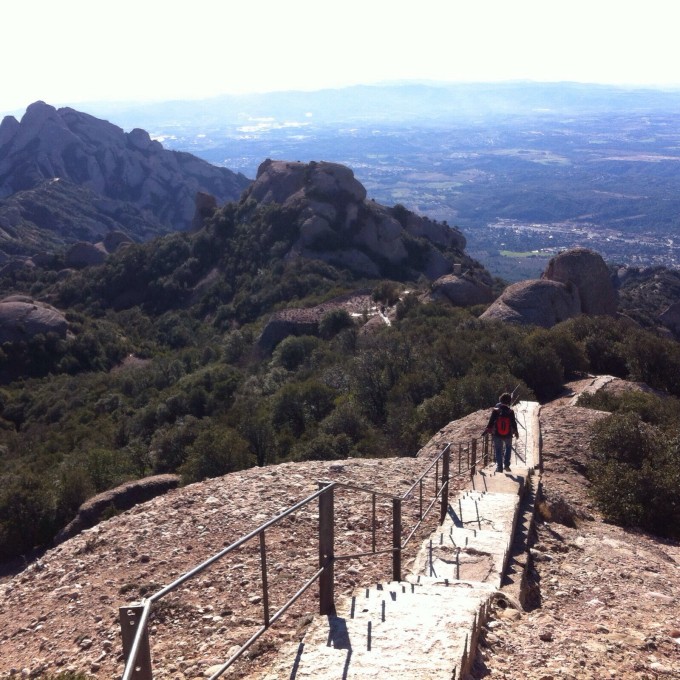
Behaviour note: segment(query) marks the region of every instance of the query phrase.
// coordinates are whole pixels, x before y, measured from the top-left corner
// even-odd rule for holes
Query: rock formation
[[[17,192],[34,188],[46,179],[61,178],[83,186],[101,196],[133,204],[138,208],[154,215],[157,220],[175,230],[189,229],[194,214],[195,196],[198,191],[208,192],[222,202],[237,199],[250,182],[245,176],[210,164],[190,154],[166,150],[144,130],[136,129],[128,133],[108,122],[70,108],[57,109],[41,101],[30,104],[20,122],[11,116],[5,117],[0,126],[0,198],[5,198]]]
[[[541,279],[519,282],[508,287],[503,293],[479,318],[499,320],[522,324],[532,324],[548,327],[580,314],[605,315],[615,316],[617,309],[617,296],[606,265],[600,255],[589,249],[578,248],[566,251],[551,259]]]
[[[508,287],[501,296],[479,318],[523,324],[532,324],[544,327],[550,327],[560,322],[579,314],[581,309],[577,287],[543,279],[519,282]]]
[[[493,300],[493,292],[491,286],[490,276],[458,276],[450,274],[439,278],[432,285],[432,298],[436,300],[441,299],[447,300],[456,306],[467,306],[479,304],[487,304]]]
[[[278,204],[296,216],[300,235],[289,256],[305,256],[323,260],[347,268],[360,275],[380,276],[403,267],[415,279],[420,273],[433,280],[451,271],[454,253],[461,257],[466,242],[459,230],[414,214],[404,208],[388,208],[366,198],[366,191],[348,167],[328,162],[289,162],[268,160],[259,167],[256,180],[243,195],[243,201],[252,200],[256,206]]]
[[[617,311],[617,295],[611,280],[608,268],[599,254],[587,248],[576,248],[562,252],[550,260],[541,278],[575,285],[578,289],[580,296],[582,313],[593,315],[615,315]]]
[[[0,343],[27,340],[39,334],[54,333],[63,338],[67,336],[68,324],[63,314],[55,308],[47,304],[36,301],[27,296],[15,295],[6,298],[0,301]]]
[[[77,268],[102,264],[105,260],[108,254],[103,245],[97,245],[86,242],[79,242],[72,245],[67,251],[65,255],[65,263],[67,267],[73,267]]]
[[[195,213],[193,218],[191,227],[193,231],[200,229],[205,219],[211,217],[217,209],[217,199],[212,195],[205,192],[197,192],[195,200]]]
[[[180,480],[179,476],[171,474],[162,474],[131,481],[97,495],[89,499],[81,505],[75,518],[63,529],[59,533],[55,539],[56,544],[60,543],[99,523],[104,518],[104,514],[112,509],[116,512],[122,512],[178,487]]]
[[[278,343],[288,336],[317,335],[319,330],[319,324],[325,315],[336,309],[345,309],[350,315],[359,316],[372,310],[374,315],[376,307],[368,290],[359,290],[349,294],[338,297],[311,308],[295,308],[278,311],[271,315],[258,339],[258,347],[266,352],[271,352]]]

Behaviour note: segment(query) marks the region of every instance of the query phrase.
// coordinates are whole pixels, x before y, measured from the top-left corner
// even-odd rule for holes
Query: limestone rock
[[[550,260],[541,278],[574,285],[578,288],[581,304],[581,313],[595,315],[615,315],[617,311],[617,295],[611,280],[607,266],[599,254],[589,249],[583,248],[575,248],[561,253]]]
[[[321,162],[300,163],[267,159],[259,167],[256,180],[243,194],[242,201],[252,200],[257,206],[275,203],[287,210],[298,225],[299,237],[287,257],[309,257],[347,268],[359,275],[370,276],[393,275],[395,265],[414,278],[422,274],[432,280],[452,271],[452,258],[448,251],[462,251],[466,241],[459,230],[413,214],[401,205],[392,209],[366,199],[366,191],[350,169],[337,163]]]
[[[36,301],[27,296],[15,295],[6,298],[0,301],[0,344],[7,342],[15,342],[30,339],[38,334],[55,333],[62,338],[66,337],[68,326],[66,319],[60,311],[50,305]]]
[[[179,476],[171,474],[166,474],[148,477],[129,482],[95,496],[91,498],[81,505],[75,518],[63,529],[59,533],[55,539],[55,543],[60,543],[95,525],[101,520],[103,513],[112,507],[118,512],[130,509],[134,506],[152,499],[170,490],[178,487],[180,480]]]
[[[519,282],[508,287],[498,299],[481,315],[481,319],[498,320],[521,324],[532,324],[544,327],[549,327],[567,319],[578,315],[581,310],[579,294],[578,290],[575,286],[545,279]]]
[[[449,274],[441,277],[436,280],[433,285],[432,296],[435,299],[445,299],[457,306],[466,306],[490,303],[493,299],[493,292],[490,286],[486,282],[471,277],[457,276],[453,274]]]

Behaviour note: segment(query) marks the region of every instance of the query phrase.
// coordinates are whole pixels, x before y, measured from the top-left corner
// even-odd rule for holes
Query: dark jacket
[[[499,402],[492,411],[487,426],[486,431],[497,436],[495,425],[499,416],[504,415],[510,417],[511,433],[505,437],[519,436],[517,424],[513,409],[506,405]]]

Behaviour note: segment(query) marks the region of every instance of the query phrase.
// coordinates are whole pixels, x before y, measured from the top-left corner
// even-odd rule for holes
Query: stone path
[[[336,616],[317,617],[308,630],[302,642],[282,649],[276,662],[258,677],[264,680],[340,679],[345,680],[373,677],[377,672],[391,678],[427,680],[459,680],[469,669],[478,633],[490,602],[501,585],[519,513],[522,492],[526,489],[532,472],[539,464],[538,403],[521,401],[515,409],[521,429],[513,457],[512,472],[495,473],[495,464],[479,471],[471,481],[470,488],[450,500],[448,517],[438,530],[423,543],[411,573],[403,581],[379,584],[356,591],[352,597],[338,603]]]

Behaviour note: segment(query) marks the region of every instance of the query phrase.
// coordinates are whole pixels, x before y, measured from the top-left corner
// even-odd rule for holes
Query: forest
[[[665,395],[666,412],[677,413],[680,394],[680,345],[626,319],[578,317],[548,329],[480,321],[484,306],[461,308],[428,300],[429,282],[408,280],[396,269],[391,280],[362,280],[318,260],[281,260],[298,234],[282,209],[227,204],[198,233],[178,233],[141,245],[132,245],[112,255],[105,264],[60,276],[58,260],[47,267],[16,271],[0,280],[2,296],[22,291],[66,311],[71,337],[37,336],[25,342],[4,343],[0,357],[0,560],[12,558],[48,545],[86,498],[131,479],[167,472],[178,473],[186,484],[257,465],[316,459],[411,456],[447,422],[493,405],[501,391],[514,388],[523,399],[549,400],[561,392],[564,381],[585,372],[610,374],[647,383]],[[318,334],[286,337],[268,354],[257,343],[270,313],[289,307],[309,307],[360,288],[371,290],[374,303],[394,307],[394,323],[366,329],[370,309],[355,318],[342,310],[331,310],[318,324]],[[637,405],[634,420],[663,430],[664,441],[672,441],[671,428],[650,419],[660,409]],[[678,457],[677,449],[668,443],[669,464]]]

